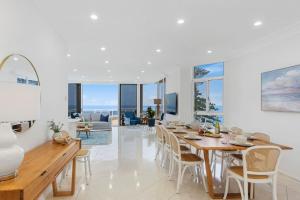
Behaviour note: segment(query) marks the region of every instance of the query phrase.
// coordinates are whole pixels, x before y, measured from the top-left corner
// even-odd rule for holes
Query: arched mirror
[[[34,87],[39,87],[40,83],[38,75],[34,66],[30,60],[23,55],[17,54],[11,54],[4,58],[0,64],[0,84],[20,85]],[[30,119],[26,119],[22,121],[15,121],[11,122],[12,128],[13,129],[15,133],[21,133],[26,131],[31,128],[34,124],[36,120]],[[27,105],[24,101],[25,97],[24,100],[20,99],[20,103],[24,104],[25,107]],[[27,95],[32,95],[30,94],[25,94],[22,96]],[[12,110],[14,110],[13,105],[11,109]],[[19,111],[15,111],[13,112],[17,112]]]

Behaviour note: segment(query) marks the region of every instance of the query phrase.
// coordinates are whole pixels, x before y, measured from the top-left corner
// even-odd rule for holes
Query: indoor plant
[[[149,127],[153,127],[155,125],[155,121],[154,117],[155,115],[155,111],[150,107],[148,107],[147,110],[148,124]]]

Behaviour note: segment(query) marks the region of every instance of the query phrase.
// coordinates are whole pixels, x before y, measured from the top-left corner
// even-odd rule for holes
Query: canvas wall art
[[[263,111],[270,111],[293,112],[300,112],[300,65],[294,66],[262,73],[261,76],[261,85],[262,89],[261,100],[261,107]]]

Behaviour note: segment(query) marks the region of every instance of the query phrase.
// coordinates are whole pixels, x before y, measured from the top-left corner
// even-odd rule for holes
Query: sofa
[[[93,130],[111,130],[112,127],[111,122],[111,117],[109,113],[109,112],[102,111],[104,112],[98,111],[95,112],[91,111],[85,111],[81,113],[81,122],[78,122],[79,127],[80,125],[84,126],[87,122],[91,126]]]

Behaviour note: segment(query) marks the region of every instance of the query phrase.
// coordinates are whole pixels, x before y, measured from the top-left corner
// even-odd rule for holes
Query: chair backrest
[[[163,134],[161,129],[161,125],[155,125],[157,138],[162,141],[163,141],[163,137],[164,139]]]
[[[237,127],[233,127],[230,129],[233,134],[237,135],[241,135],[243,131],[241,128]]]
[[[257,132],[255,133],[251,136],[255,138],[255,139],[267,142],[270,142],[270,136],[264,133]]]
[[[277,173],[281,153],[281,149],[279,147],[275,146],[255,146],[247,149],[248,150],[243,151],[243,162],[244,178],[245,178],[249,177],[246,175],[250,174],[255,175],[272,175]]]
[[[135,117],[136,117],[134,112],[128,111],[124,113],[124,116],[131,119],[135,119]]]
[[[170,134],[167,129],[163,126],[161,126],[161,130],[163,134],[165,143],[171,146],[170,138]]]
[[[174,133],[169,133],[170,141],[171,145],[171,149],[173,153],[173,155],[174,155],[179,159],[181,159],[181,155],[180,144],[178,139]]]

